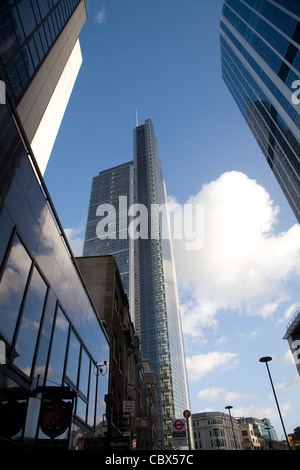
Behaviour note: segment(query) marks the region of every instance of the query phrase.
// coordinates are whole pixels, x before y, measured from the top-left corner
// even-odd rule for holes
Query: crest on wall
[[[60,399],[52,399],[50,400],[44,400],[41,406],[40,417],[40,427],[44,434],[53,439],[57,437],[66,431],[69,427],[71,423],[72,413],[72,401],[66,402]]]

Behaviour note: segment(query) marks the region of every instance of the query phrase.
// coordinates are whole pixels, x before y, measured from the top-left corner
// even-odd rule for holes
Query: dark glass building
[[[300,375],[300,306],[296,311],[291,319],[287,325],[285,334],[283,338],[287,340],[289,344],[292,355],[299,375]]]
[[[140,339],[143,357],[147,358],[156,376],[159,430],[159,440],[165,448],[172,448],[172,419],[183,417],[183,411],[190,408],[188,384],[175,270],[170,232],[167,223],[167,211],[156,212],[153,207],[166,208],[167,198],[152,120],[147,120],[144,125],[138,126],[134,129],[134,161],[101,172],[93,179],[84,247],[84,256],[112,254],[117,261],[125,291],[129,297],[131,316]],[[133,234],[129,228],[134,226],[136,230]]]
[[[300,83],[300,2],[293,0],[225,0],[221,16],[220,31],[221,61],[223,78],[241,111],[281,187],[299,223],[300,221],[300,100],[296,98]]]
[[[23,126],[42,173],[44,172],[65,110],[79,70],[82,60],[78,36],[86,19],[86,12],[84,0],[47,0],[43,1],[33,0],[10,1],[1,0],[0,5],[0,79],[5,81],[11,103]]]
[[[88,293],[52,202],[30,144],[31,138],[26,124],[38,125],[40,121],[35,114],[35,92],[47,102],[49,91],[46,85],[49,76],[42,69],[57,57],[57,66],[61,59],[54,52],[73,21],[73,38],[75,42],[76,30],[74,25],[79,19],[83,1],[23,1],[0,2],[1,64],[1,78],[6,84],[5,103],[0,105],[0,448],[12,447],[42,449],[83,449],[87,438],[93,438],[104,432],[106,424],[104,420],[106,410],[105,397],[108,393],[108,375],[101,374],[101,366],[105,361],[109,364],[109,342],[100,317]],[[19,106],[31,103],[33,107],[28,109],[27,124],[23,121]],[[44,94],[34,86],[44,81]],[[58,13],[65,23],[53,24]],[[48,42],[43,44],[44,32]]]

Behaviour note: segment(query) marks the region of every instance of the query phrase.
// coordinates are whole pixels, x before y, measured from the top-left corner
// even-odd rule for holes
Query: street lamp
[[[230,418],[231,424],[234,440],[236,450],[237,450],[237,446],[236,439],[233,426],[233,423],[230,410],[230,409],[234,408],[233,407],[229,405],[224,408],[227,409],[228,409]]]
[[[284,433],[288,446],[289,450],[291,450],[289,442],[287,436],[285,428],[281,414],[278,402],[275,391],[271,376],[268,364],[272,359],[272,357],[267,356],[259,358],[259,361],[266,364],[266,366],[268,373],[274,396],[276,403],[278,411],[283,429]]]

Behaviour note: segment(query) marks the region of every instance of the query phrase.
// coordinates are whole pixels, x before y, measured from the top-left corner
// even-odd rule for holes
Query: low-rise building
[[[242,450],[241,440],[241,436],[237,420],[224,413],[215,411],[217,412],[207,412],[192,414],[192,421],[195,449],[196,450]]]
[[[131,320],[127,295],[125,294],[117,263],[112,255],[75,258],[89,293],[98,311],[110,342],[110,359],[109,364],[101,364],[102,371],[109,373],[109,390],[106,396],[106,428],[104,432],[105,438],[93,441],[95,448],[102,445],[113,447],[117,443],[125,448],[158,449],[156,390],[155,375],[150,369],[149,362],[142,358],[139,339],[135,332],[134,326]]]

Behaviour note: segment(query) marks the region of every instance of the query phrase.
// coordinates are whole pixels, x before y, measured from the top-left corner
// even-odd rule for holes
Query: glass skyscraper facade
[[[82,60],[78,36],[86,19],[86,12],[84,0],[24,0],[18,1],[9,0],[0,2],[0,79],[5,82],[10,100],[9,105],[13,108],[25,131],[42,173],[44,172],[65,110],[77,76]]]
[[[165,448],[172,448],[172,419],[183,417],[183,411],[190,408],[187,376],[176,277],[168,215],[166,207],[167,198],[152,120],[147,120],[144,125],[138,126],[134,129],[134,161],[102,172],[93,180],[84,248],[84,256],[113,254],[116,258],[129,300],[136,331],[140,338],[143,356],[149,360],[151,368],[156,374],[160,438]],[[138,220],[140,225],[133,238],[127,229],[127,239],[124,235],[125,219],[129,225]],[[101,214],[104,218],[107,228],[107,238],[100,239],[97,230]],[[122,216],[116,225],[110,222],[116,218]],[[128,197],[127,208],[121,198]],[[110,201],[112,207],[106,207],[102,205]],[[109,234],[116,234],[111,240]],[[131,290],[128,274],[132,284]]]
[[[280,185],[299,223],[300,221],[300,103],[298,90],[300,86],[300,2],[292,0],[225,0],[221,16],[220,35],[222,73],[225,82],[233,96]]]
[[[93,256],[101,253],[101,255],[113,255],[117,262],[122,280],[124,290],[130,300],[134,299],[134,240],[128,237],[128,226],[129,222],[128,207],[135,203],[136,194],[135,183],[135,170],[131,161],[122,165],[100,172],[99,175],[93,178],[89,207],[84,246],[83,256]],[[101,238],[99,223],[100,217],[105,215],[106,232],[103,227],[103,238]],[[131,316],[134,320],[134,303],[131,302]],[[98,207],[101,203],[102,211],[103,212],[99,213]]]

